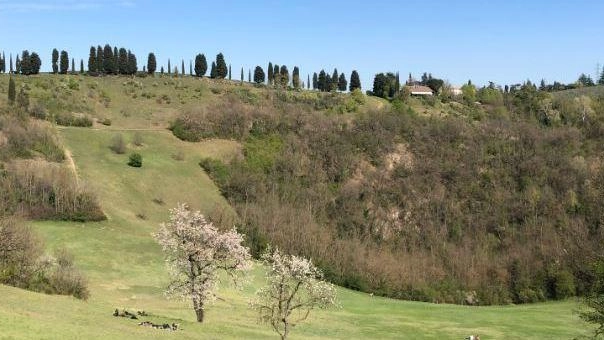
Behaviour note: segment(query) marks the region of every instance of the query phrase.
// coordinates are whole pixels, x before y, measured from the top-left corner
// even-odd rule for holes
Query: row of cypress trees
[[[107,44],[102,48],[99,44],[97,47],[91,46],[90,49],[88,63],[88,73],[92,75],[133,75],[138,71],[137,60],[135,54],[123,47],[119,48]]]
[[[269,62],[267,72],[260,66],[255,66],[253,81],[259,84],[266,82],[268,85],[286,87],[291,85],[295,89],[303,88],[319,90],[325,92],[336,91],[346,91],[347,87],[351,91],[362,88],[357,70],[352,72],[349,85],[344,73],[338,73],[336,68],[331,76],[322,69],[318,74],[314,72],[312,82],[308,74],[306,82],[301,80],[299,66],[294,66],[291,76],[287,66],[274,64]],[[136,55],[125,48],[118,48],[107,44],[103,47],[99,46],[91,46],[88,61],[88,74],[93,75],[132,75],[138,72]],[[16,66],[16,72],[27,75],[39,73],[41,61],[37,53],[33,52],[23,51],[21,59],[17,55]],[[219,53],[210,66],[210,77],[217,79],[231,79],[231,67],[227,65],[223,54]],[[52,52],[52,73],[65,74],[69,72],[69,59],[68,52],[64,50],[60,52],[55,48]],[[206,56],[200,53],[196,55],[194,63],[189,65],[189,74],[199,77],[205,76],[208,71],[208,62]],[[157,70],[157,60],[154,53],[149,53],[146,67],[142,68],[149,74],[154,74]],[[6,60],[3,52],[0,61],[0,72],[6,72]],[[173,73],[170,59],[168,59],[167,74]],[[75,61],[71,59],[71,72],[75,73]],[[84,73],[84,62],[80,59],[80,73]],[[183,59],[180,73],[185,74],[185,65]],[[13,62],[11,54],[9,63],[11,74]],[[251,69],[248,74],[248,81],[252,82]],[[244,81],[244,72],[242,67],[241,72],[241,81]],[[178,74],[178,68],[174,67],[174,72]],[[162,74],[165,68],[161,67]]]

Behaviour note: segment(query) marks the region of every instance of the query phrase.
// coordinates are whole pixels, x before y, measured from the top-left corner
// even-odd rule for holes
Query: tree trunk
[[[204,318],[204,310],[201,308],[196,308],[195,311],[197,318],[197,322],[202,323]]]

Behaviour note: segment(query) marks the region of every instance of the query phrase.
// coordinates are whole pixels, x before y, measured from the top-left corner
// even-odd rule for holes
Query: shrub
[[[94,124],[91,118],[85,115],[77,115],[64,113],[62,114],[57,114],[55,117],[55,122],[59,125],[65,126],[86,127],[90,127]]]
[[[87,285],[87,280],[83,275],[74,265],[72,256],[65,250],[60,250],[57,255],[54,265],[48,276],[48,283],[52,290],[51,294],[70,295],[83,300],[87,300],[90,294]]]
[[[100,123],[106,126],[111,126],[112,124],[112,122],[110,118],[105,118],[101,120],[100,119]]]
[[[131,155],[130,153],[128,165],[132,167],[142,167],[142,156],[138,153],[132,153]]]
[[[227,166],[221,161],[216,159],[208,158],[203,158],[199,164],[201,168],[205,170],[212,179],[216,182],[219,187],[224,187],[229,179],[229,170]]]
[[[126,144],[122,135],[122,134],[119,133],[114,135],[111,141],[110,149],[115,153],[118,154],[124,154],[126,151]]]
[[[142,146],[143,144],[143,138],[141,133],[136,131],[133,137],[133,144],[137,146]]]

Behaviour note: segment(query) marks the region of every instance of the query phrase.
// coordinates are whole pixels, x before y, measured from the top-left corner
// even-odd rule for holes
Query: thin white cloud
[[[17,12],[40,11],[77,11],[95,9],[103,7],[112,7],[116,6],[123,7],[135,7],[135,2],[126,0],[92,0],[88,1],[66,0],[25,0],[21,1],[9,0],[0,0],[0,12]]]

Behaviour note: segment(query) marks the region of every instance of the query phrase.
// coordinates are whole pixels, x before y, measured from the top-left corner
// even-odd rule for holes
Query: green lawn
[[[96,223],[33,222],[35,229],[42,235],[49,249],[67,248],[74,254],[76,264],[88,275],[92,297],[86,302],[69,297],[43,295],[0,285],[0,339],[152,339],[176,336],[180,339],[209,339],[276,338],[268,326],[258,324],[255,313],[247,308],[247,302],[264,279],[262,268],[257,265],[251,274],[249,282],[240,292],[225,283],[218,294],[223,299],[208,308],[206,323],[195,323],[195,315],[186,302],[166,300],[161,292],[168,279],[159,249],[150,236],[168,216],[168,209],[180,202],[186,202],[208,214],[220,210],[228,214],[232,212],[216,187],[198,165],[200,158],[209,156],[227,159],[241,152],[239,144],[230,141],[214,140],[198,143],[185,143],[175,138],[167,130],[141,131],[144,143],[142,147],[129,146],[127,154],[117,155],[109,150],[111,138],[120,131],[129,143],[135,131],[125,129],[142,126],[131,121],[116,124],[96,129],[76,128],[60,128],[59,133],[73,156],[79,177],[97,193],[108,220]],[[294,329],[291,338],[358,339],[410,338],[459,339],[478,333],[484,339],[567,339],[589,333],[590,329],[572,312],[579,306],[575,301],[556,302],[519,306],[473,307],[407,302],[375,297],[339,288],[340,308],[314,312],[306,323]],[[151,316],[143,319],[158,322],[178,322],[182,329],[175,334],[137,326],[137,321],[112,317],[114,308],[127,308],[147,311]],[[131,150],[143,154],[143,168],[132,168],[126,165]],[[185,160],[174,160],[173,155],[181,151]],[[154,199],[165,202],[158,205]]]

